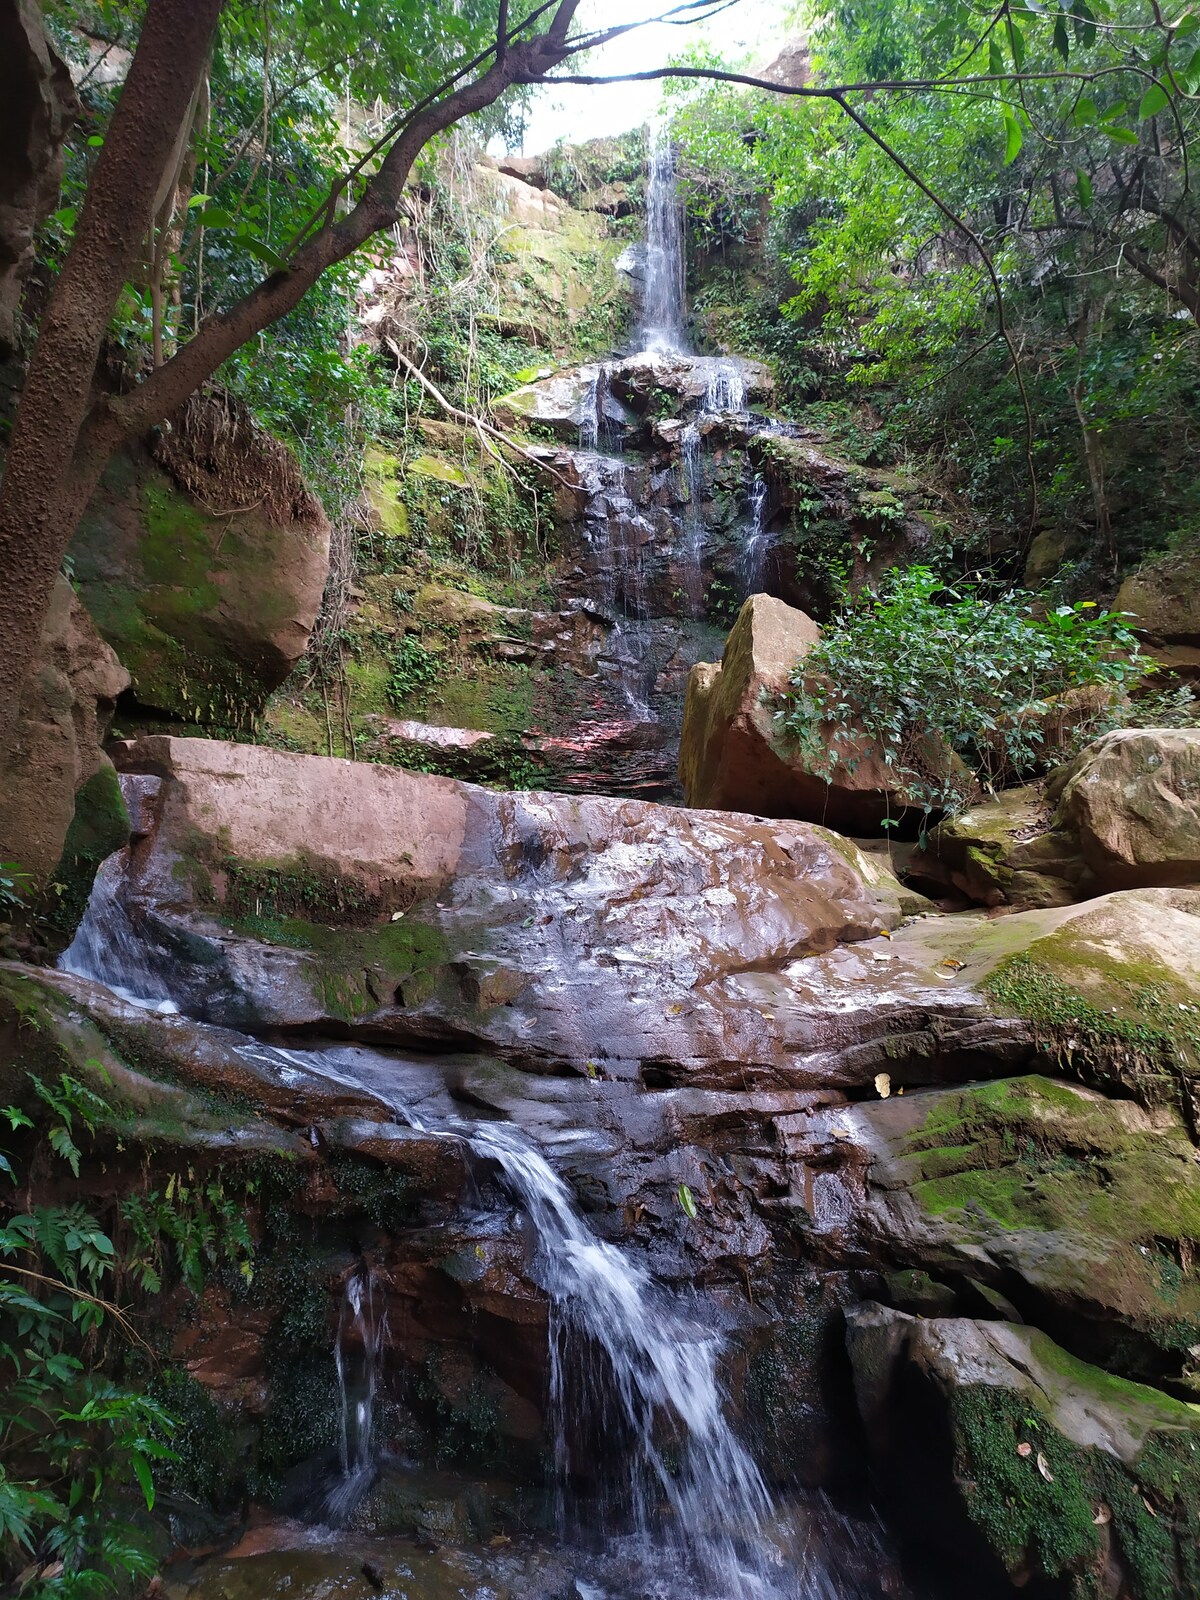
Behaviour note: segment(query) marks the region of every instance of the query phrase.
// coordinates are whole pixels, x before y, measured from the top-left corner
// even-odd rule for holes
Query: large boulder
[[[1019,910],[1068,904],[1075,900],[1083,869],[1077,843],[1069,833],[1052,826],[1053,808],[1042,785],[1034,784],[1006,791],[943,820],[931,832],[909,862],[909,876],[917,886],[949,885],[974,903],[989,907],[1010,905]]]
[[[1058,824],[1077,838],[1080,852],[1096,884],[1102,889],[1200,883],[1200,729],[1133,729],[1116,730],[1091,743],[1071,766],[1062,782]]]
[[[1167,665],[1200,672],[1200,550],[1194,547],[1149,560],[1123,582],[1114,603],[1114,610],[1129,613]]]
[[[112,767],[100,749],[119,695],[129,683],[129,676],[97,631],[66,579],[58,578],[42,635],[41,647],[22,694],[22,712],[11,747],[0,754],[0,859],[17,862],[41,886],[49,879],[60,862],[78,807],[80,815],[74,846],[66,853],[63,870],[71,875],[73,904],[87,885],[74,879],[81,874],[90,883],[85,857],[92,873],[99,859],[124,843],[128,826]]]
[[[288,755],[256,747],[153,737],[116,752],[121,769],[161,779],[120,893],[171,990],[199,1015],[236,1026],[353,1029],[368,1038],[486,1042],[523,1060],[572,1063],[578,1071],[602,1058],[711,1063],[787,1059],[778,1019],[722,989],[748,967],[780,965],[845,940],[867,937],[900,921],[894,898],[868,887],[853,850],[819,829],[593,797],[495,793],[446,779],[363,763]]]
[[[100,632],[132,675],[134,695],[141,704],[180,719],[237,727],[251,719],[304,653],[320,607],[329,566],[329,522],[288,449],[258,428],[246,407],[225,394],[195,396],[154,438],[149,449],[134,445],[111,462],[70,546],[75,580]]]
[[[755,594],[746,601],[727,640],[721,664],[697,663],[689,677],[680,747],[679,770],[687,804],[772,816],[802,818],[851,834],[872,832],[887,818],[898,819],[912,804],[912,797],[865,738],[859,740],[857,759],[840,761],[828,779],[811,771],[803,754],[783,735],[775,714],[797,666],[820,640],[820,628],[805,614],[766,594]]]
[[[972,1594],[1011,1593],[1011,1586],[1054,1600],[1089,1594],[1104,1600],[1167,1600],[1200,1592],[1200,1412],[1150,1388],[1125,1382],[1073,1358],[1043,1333],[1011,1322],[912,1316],[869,1303],[848,1313],[847,1338],[859,1407],[883,1498],[919,1531],[920,1543],[951,1559],[955,1573],[972,1572]]]

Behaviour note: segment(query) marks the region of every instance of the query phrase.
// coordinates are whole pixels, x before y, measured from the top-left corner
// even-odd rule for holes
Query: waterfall
[[[771,542],[771,537],[765,526],[768,491],[766,481],[759,475],[754,478],[750,500],[750,523],[738,561],[738,573],[742,589],[743,598],[762,590],[766,554]]]
[[[667,127],[659,124],[651,135],[646,196],[647,224],[642,340],[644,350],[674,354],[684,349],[685,283],[683,215],[676,188],[673,151]]]
[[[648,1271],[617,1245],[597,1238],[585,1227],[568,1186],[527,1135],[510,1122],[469,1121],[448,1104],[419,1116],[400,1098],[393,1057],[353,1045],[296,1051],[246,1038],[242,1048],[259,1062],[271,1061],[286,1084],[298,1068],[341,1086],[371,1093],[406,1125],[439,1139],[459,1141],[497,1170],[499,1182],[525,1212],[536,1246],[531,1272],[550,1300],[549,1417],[563,1514],[564,1549],[572,1474],[579,1468],[609,1470],[599,1518],[582,1514],[580,1594],[639,1596],[639,1600],[845,1600],[848,1591],[777,1509],[751,1453],[725,1417],[719,1373],[722,1339],[698,1314],[699,1296],[688,1301],[661,1289]],[[336,1479],[327,1478],[314,1510],[322,1523],[345,1523],[374,1478],[381,1459],[374,1432],[382,1359],[387,1340],[386,1301],[380,1285],[364,1262],[345,1282],[334,1348],[339,1396],[340,1452]],[[106,862],[88,910],[91,932],[80,948],[92,949],[120,900],[115,887],[128,862],[125,851]],[[125,941],[112,945],[102,978],[120,993],[139,981],[138,951]],[[588,1418],[590,1459],[576,1463],[573,1423]],[[601,1552],[584,1555],[582,1545],[604,1536]],[[603,1443],[607,1459],[595,1459],[594,1440]]]
[[[564,1534],[572,1460],[572,1423],[580,1413],[601,1408],[599,1437],[620,1443],[624,1453],[604,1507],[632,1525],[632,1533],[615,1540],[622,1568],[634,1565],[642,1596],[663,1600],[831,1600],[839,1593],[827,1571],[803,1573],[804,1556],[779,1539],[781,1524],[760,1470],[725,1418],[718,1369],[723,1342],[655,1284],[647,1271],[615,1245],[597,1238],[584,1226],[567,1185],[526,1135],[510,1122],[471,1122],[452,1112],[431,1123],[397,1099],[385,1070],[356,1068],[353,1058],[370,1052],[284,1050],[264,1045],[259,1051],[345,1086],[370,1087],[410,1128],[460,1142],[499,1170],[501,1182],[526,1213],[536,1241],[534,1274],[551,1300],[549,1408]],[[601,1355],[600,1364],[582,1359],[585,1352]],[[590,1380],[581,1393],[580,1371]]]
[[[178,1006],[164,994],[164,986],[152,963],[152,948],[133,925],[123,903],[122,892],[129,863],[128,846],[105,859],[98,870],[85,912],[70,945],[58,959],[59,970],[100,983],[126,1001],[163,1014],[178,1012]],[[128,787],[135,781],[121,776],[122,791],[128,800]]]
[[[713,1597],[784,1595],[781,1573],[767,1571],[765,1523],[774,1508],[758,1467],[725,1420],[717,1371],[721,1341],[657,1298],[648,1274],[615,1246],[594,1237],[583,1227],[565,1183],[513,1125],[479,1125],[463,1134],[473,1151],[494,1161],[529,1218],[538,1240],[543,1284],[553,1303],[550,1395],[560,1484],[565,1485],[571,1469],[569,1430],[574,1396],[572,1360],[588,1345],[607,1359],[607,1435],[630,1440],[621,1487],[647,1564],[663,1563],[669,1572],[689,1571]],[[669,1464],[658,1434],[665,1425],[679,1454]]]
[[[704,588],[702,567],[704,527],[701,509],[704,485],[701,463],[701,435],[696,423],[688,423],[680,437],[681,474],[687,502],[684,515],[684,538],[682,552],[683,583],[692,617],[702,617],[704,613]]]
[[[719,358],[712,367],[708,377],[703,406],[705,412],[716,414],[731,412],[740,413],[745,409],[746,387],[744,372],[739,362],[726,358]]]
[[[346,1521],[375,1478],[378,1460],[374,1430],[376,1394],[386,1338],[386,1304],[381,1286],[364,1264],[347,1280],[340,1310],[335,1346],[335,1358],[340,1404],[340,1477],[327,1487],[322,1497],[318,1514],[335,1525]]]

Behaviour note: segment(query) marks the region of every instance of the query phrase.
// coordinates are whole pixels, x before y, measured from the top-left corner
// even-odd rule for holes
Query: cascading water
[[[289,1050],[247,1038],[240,1048],[260,1065],[270,1061],[285,1086],[302,1073],[370,1094],[414,1130],[463,1144],[496,1171],[499,1182],[528,1217],[536,1248],[531,1270],[551,1301],[549,1411],[563,1512],[561,1548],[575,1553],[580,1569],[574,1592],[604,1600],[850,1600],[862,1590],[835,1577],[833,1560],[815,1554],[774,1503],[755,1461],[726,1419],[719,1370],[722,1342],[698,1312],[702,1303],[667,1294],[627,1252],[587,1231],[568,1187],[527,1135],[510,1122],[465,1120],[447,1099],[418,1088],[421,1116],[404,1103],[395,1058],[358,1046]],[[387,1334],[383,1291],[364,1263],[347,1280],[335,1339],[340,1435],[339,1476],[326,1482],[313,1508],[317,1521],[334,1525],[347,1522],[381,1466],[374,1421]],[[137,953],[108,935],[124,915],[113,886],[128,862],[124,851],[109,861],[88,910],[93,944],[110,944],[102,981],[125,991],[135,975],[123,965]],[[608,1475],[601,1501],[571,1500],[571,1480],[579,1468]],[[161,976],[139,1003],[170,1004]]]
[[[586,385],[581,403],[578,436],[583,480],[592,503],[601,505],[601,515],[588,523],[588,538],[599,545],[603,590],[599,598],[613,618],[608,656],[618,669],[622,692],[632,719],[639,722],[651,719],[648,644],[642,622],[646,610],[644,572],[641,551],[643,528],[628,491],[620,437],[605,428],[605,394],[609,373],[604,363],[585,371]]]
[[[771,536],[766,528],[766,514],[768,498],[767,484],[761,476],[756,476],[751,490],[749,527],[739,556],[738,573],[744,597],[761,591],[764,575],[766,555],[771,542]]]
[[[703,405],[704,412],[715,414],[743,412],[746,402],[746,386],[744,373],[740,363],[726,358],[718,358],[713,365],[709,374]]]
[[[673,149],[665,126],[655,128],[650,143],[646,198],[647,224],[642,342],[645,351],[675,353],[682,350],[685,306],[683,215],[676,186]]]
[[[452,1112],[434,1122],[418,1116],[392,1093],[385,1064],[370,1068],[371,1052],[330,1050],[314,1052],[257,1047],[260,1060],[264,1053],[348,1087],[368,1087],[414,1130],[464,1142],[475,1155],[497,1167],[502,1184],[526,1212],[537,1243],[534,1273],[551,1300],[550,1410],[564,1534],[568,1531],[573,1427],[581,1413],[591,1412],[593,1436],[620,1442],[623,1452],[597,1518],[592,1505],[578,1519],[609,1537],[610,1562],[624,1598],[642,1600],[844,1600],[844,1592],[825,1570],[809,1570],[753,1459],[725,1418],[718,1368],[723,1341],[656,1286],[646,1270],[611,1243],[598,1239],[583,1225],[567,1185],[526,1135],[510,1122],[471,1122]],[[582,1394],[578,1380],[586,1350],[602,1359],[591,1364],[592,1385]]]
[[[177,1012],[178,1006],[164,995],[162,982],[154,967],[149,946],[132,924],[122,902],[121,892],[129,862],[128,847],[105,859],[97,873],[89,902],[71,943],[58,960],[60,970],[101,983],[128,1002],[164,1014]],[[121,777],[121,787],[126,796],[133,780]]]
[[[704,613],[704,587],[702,566],[704,529],[702,506],[704,483],[701,462],[702,438],[697,424],[693,422],[686,425],[680,437],[681,472],[686,501],[682,555],[682,577],[691,616],[702,617]]]
[[[340,1405],[340,1476],[327,1486],[320,1500],[319,1515],[336,1525],[346,1521],[375,1479],[378,1463],[375,1436],[375,1406],[386,1338],[386,1304],[382,1289],[365,1264],[348,1278],[340,1310],[335,1347],[335,1357]]]

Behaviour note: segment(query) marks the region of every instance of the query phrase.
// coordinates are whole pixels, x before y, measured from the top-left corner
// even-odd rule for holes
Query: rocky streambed
[[[893,877],[887,857],[810,824],[593,797],[497,793],[439,777],[214,742],[152,737],[115,749],[134,838],[103,870],[64,970],[0,967],[6,1072],[65,1068],[102,1078],[111,1110],[78,1191],[110,1195],[146,1172],[216,1178],[246,1216],[257,1247],[253,1282],[213,1281],[196,1307],[169,1296],[159,1312],[165,1351],[184,1372],[191,1410],[172,1531],[188,1559],[169,1569],[168,1592],[184,1595],[299,1594],[927,1597],[971,1593],[1163,1597],[1195,1593],[1200,1506],[1200,1176],[1195,1139],[1195,1009],[1200,1000],[1200,891],[1150,885],[1003,916],[940,913]],[[199,1511],[201,1482],[220,1511]]]

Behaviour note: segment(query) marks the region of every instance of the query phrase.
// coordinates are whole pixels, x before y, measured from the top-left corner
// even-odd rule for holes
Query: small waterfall
[[[602,426],[603,382],[606,375],[602,366],[582,368],[585,386],[581,404],[578,432],[578,443],[581,450],[592,452],[598,449]]]
[[[348,1278],[340,1310],[335,1347],[335,1358],[340,1401],[340,1454],[341,1476],[326,1489],[319,1513],[334,1525],[345,1522],[375,1479],[378,1463],[375,1433],[375,1405],[386,1337],[386,1303],[382,1288],[365,1264]]]
[[[681,474],[687,501],[684,516],[683,567],[682,576],[691,616],[702,617],[704,613],[704,593],[702,564],[704,529],[702,510],[704,483],[701,462],[701,434],[696,423],[688,423],[680,437]]]
[[[772,541],[765,525],[768,496],[768,488],[764,479],[759,475],[754,478],[750,501],[750,525],[744,540],[738,563],[738,572],[743,598],[761,591],[764,575],[766,553]]]
[[[178,1006],[165,995],[163,982],[156,972],[147,940],[133,925],[123,903],[122,894],[131,855],[127,847],[106,858],[98,870],[85,912],[71,943],[56,963],[62,971],[103,984],[125,1001],[164,1014],[178,1012]],[[121,777],[123,793],[130,780]]]
[[[673,150],[667,129],[660,125],[654,129],[650,142],[646,199],[647,228],[642,340],[644,350],[674,354],[684,349],[685,282],[683,214],[676,187]]]
[[[739,363],[726,358],[719,358],[709,373],[703,405],[704,411],[711,414],[740,413],[745,409],[746,397],[746,386],[744,372]]]
[[[581,1413],[592,1412],[592,1435],[623,1451],[603,1509],[612,1519],[598,1530],[611,1538],[617,1519],[632,1525],[632,1533],[616,1541],[619,1564],[638,1573],[640,1595],[669,1600],[824,1600],[838,1593],[827,1571],[805,1572],[804,1554],[790,1546],[762,1474],[725,1419],[718,1369],[721,1337],[685,1314],[678,1301],[656,1287],[648,1272],[617,1247],[590,1234],[577,1213],[570,1190],[527,1136],[509,1122],[470,1122],[453,1113],[430,1125],[388,1091],[385,1077],[371,1077],[371,1086],[406,1124],[421,1132],[463,1141],[475,1155],[497,1166],[503,1184],[526,1213],[537,1244],[534,1273],[552,1301],[549,1401],[564,1536],[572,1472],[572,1425]],[[265,1046],[282,1060],[349,1086],[361,1081],[342,1066],[340,1053],[285,1051]]]
[[[565,1183],[512,1124],[478,1125],[463,1134],[473,1151],[494,1161],[531,1221],[540,1248],[542,1281],[553,1302],[550,1391],[560,1483],[565,1485],[572,1468],[569,1433],[576,1396],[573,1377],[581,1347],[602,1352],[607,1364],[607,1415],[600,1419],[605,1436],[630,1440],[620,1490],[629,1510],[647,1570],[660,1566],[676,1577],[688,1572],[713,1597],[785,1595],[783,1571],[766,1571],[769,1542],[763,1527],[773,1507],[759,1470],[724,1418],[717,1369],[721,1341],[658,1300],[648,1274],[613,1245],[593,1237],[580,1221]],[[661,1437],[665,1428],[676,1458],[669,1462]]]

